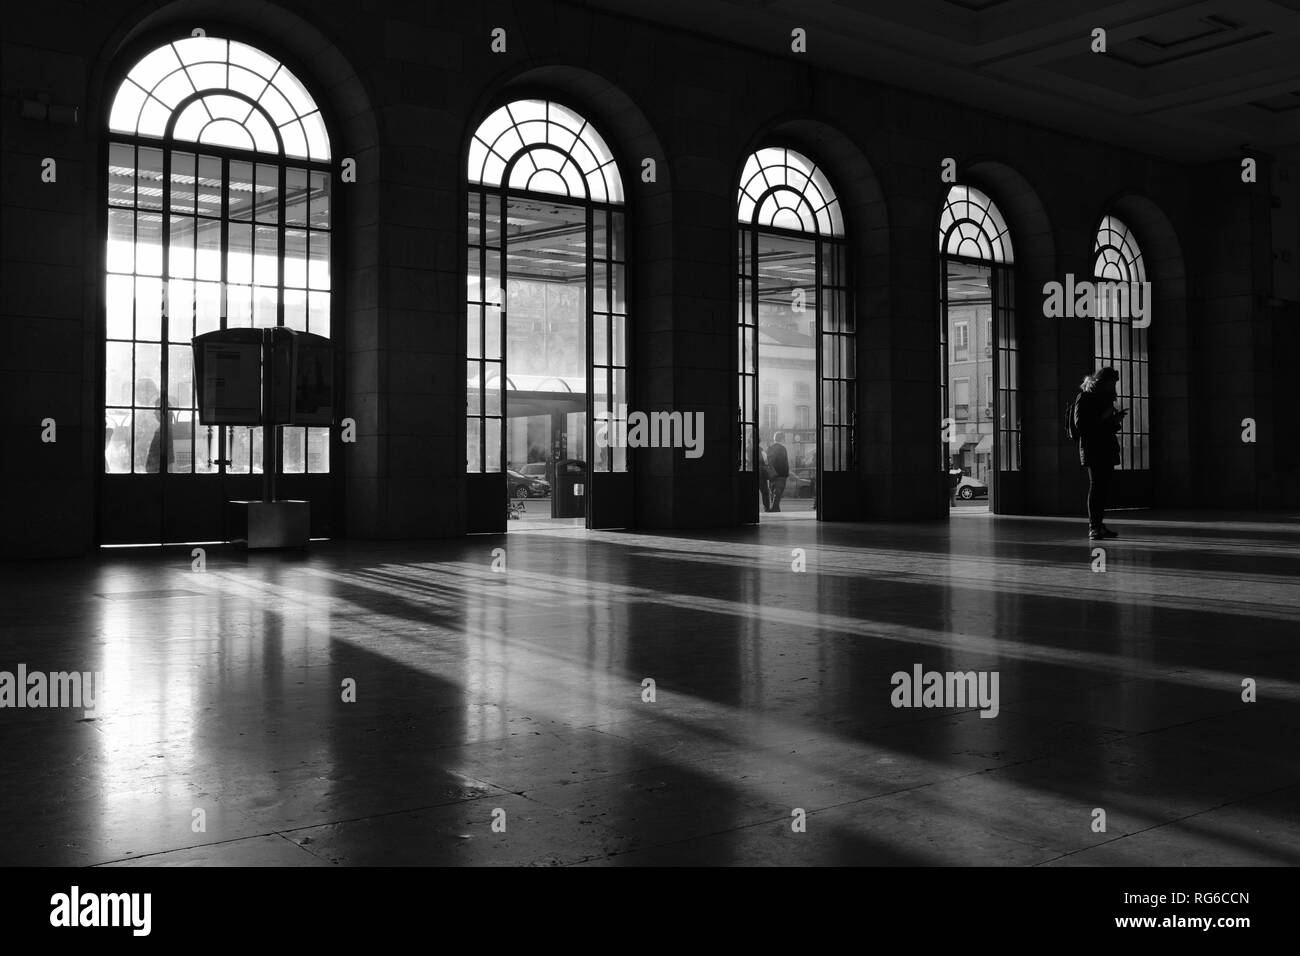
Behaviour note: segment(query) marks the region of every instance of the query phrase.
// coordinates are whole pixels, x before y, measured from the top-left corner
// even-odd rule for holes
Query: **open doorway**
[[[943,321],[948,345],[945,365],[948,426],[946,436],[951,509],[962,514],[988,513],[996,480],[994,463],[995,401],[992,328],[993,318],[992,266],[953,259],[945,259]]]
[[[1005,220],[990,198],[975,187],[955,185],[948,192],[939,220],[940,276],[939,329],[939,377],[943,415],[939,458],[947,481],[950,514],[978,514],[1001,513],[1018,498],[1021,454],[1018,344],[1016,332],[1012,243]]]
[[[764,147],[751,154],[743,169],[738,199],[738,240],[737,408],[738,442],[736,516],[741,523],[799,518],[845,520],[856,514],[857,494],[854,454],[856,419],[856,325],[849,293],[847,249],[839,201],[821,169],[801,153],[782,147]]]
[[[511,531],[541,522],[585,526],[587,517],[588,405],[587,380],[587,210],[584,206],[548,200],[510,197],[506,209],[506,318],[505,447],[507,486],[513,518]]]
[[[626,417],[629,400],[626,224],[619,171],[606,143],[583,117],[556,102],[530,99],[513,101],[489,114],[475,133],[469,148],[470,189],[467,246],[466,531],[494,533],[529,526],[629,527],[635,503],[626,447],[594,447]]]
[[[763,471],[761,520],[816,517],[818,465],[816,408],[817,382],[816,344],[818,305],[816,239],[761,231],[756,236],[757,249],[758,429],[760,467]]]

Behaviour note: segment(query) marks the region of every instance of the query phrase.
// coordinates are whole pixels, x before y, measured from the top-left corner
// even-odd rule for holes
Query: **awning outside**
[[[986,434],[979,441],[975,449],[975,454],[992,454],[993,448],[993,436],[990,434]]]

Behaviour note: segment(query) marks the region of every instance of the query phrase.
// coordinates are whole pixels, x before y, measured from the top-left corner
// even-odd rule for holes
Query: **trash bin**
[[[586,517],[587,476],[587,467],[584,461],[568,459],[559,461],[554,464],[554,478],[552,489],[553,517],[563,518]]]

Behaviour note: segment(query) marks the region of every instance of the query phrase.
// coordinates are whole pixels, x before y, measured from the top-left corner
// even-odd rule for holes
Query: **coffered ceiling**
[[[1041,125],[1193,163],[1241,154],[1242,146],[1300,161],[1300,0],[1214,0],[1196,3],[1150,0],[690,0],[579,0],[582,4],[718,38],[734,44],[790,55],[790,30],[797,26],[808,30],[808,58],[820,66],[960,102]],[[1106,29],[1107,54],[1090,52],[1092,30]]]

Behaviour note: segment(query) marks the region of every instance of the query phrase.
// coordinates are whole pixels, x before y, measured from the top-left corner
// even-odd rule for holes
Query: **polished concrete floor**
[[[960,515],[932,524],[831,526],[796,520],[706,535],[588,532],[566,527],[419,544],[318,543],[306,554],[252,554],[213,546],[196,572],[188,549],[109,550],[84,561],[0,565],[0,670],[99,672],[100,705],[89,715],[74,709],[0,709],[0,864],[223,864],[747,864],[1170,865],[1300,864],[1300,515],[1209,516],[1135,513],[1117,515],[1103,573],[1078,521]],[[891,674],[923,670],[998,672],[999,712],[990,720],[975,707],[895,708]],[[1242,701],[1243,679],[1256,681],[1257,702]]]

